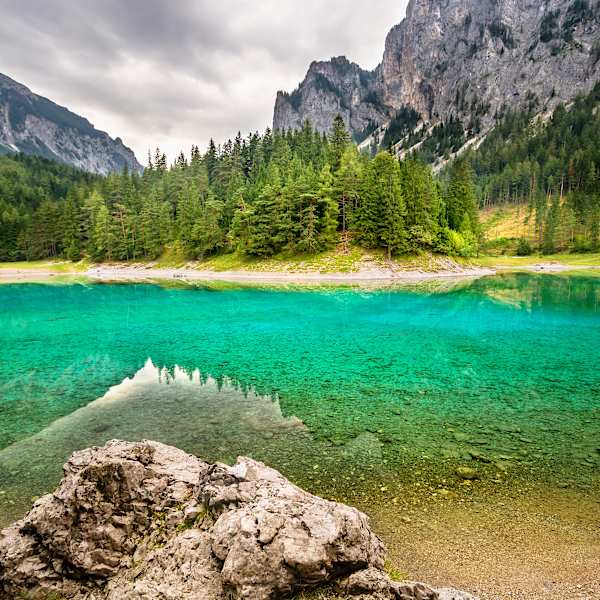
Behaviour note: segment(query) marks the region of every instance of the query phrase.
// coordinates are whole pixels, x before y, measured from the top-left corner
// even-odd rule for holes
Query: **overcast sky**
[[[182,0],[0,0],[0,71],[54,101],[89,119],[94,125],[114,137],[119,136],[134,150],[140,161],[145,164],[148,147],[160,146],[172,159],[182,147],[187,153],[192,142],[204,147],[212,135],[218,143],[240,131],[263,130],[270,123],[277,89],[292,90],[303,78],[311,61],[343,55],[369,69],[381,60],[386,32],[404,17],[407,0]]]

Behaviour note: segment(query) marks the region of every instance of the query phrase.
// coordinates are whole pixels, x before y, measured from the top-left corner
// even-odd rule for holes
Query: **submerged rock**
[[[421,584],[396,584],[383,573],[384,545],[369,527],[367,517],[354,508],[317,498],[290,483],[278,472],[252,460],[241,457],[233,467],[207,463],[177,449],[153,442],[131,443],[113,441],[101,448],[94,448],[75,453],[64,467],[64,477],[57,491],[38,500],[26,517],[0,533],[0,599],[63,597],[75,600],[148,600],[152,599],[195,600],[239,599],[264,600],[338,581],[339,590],[348,596],[362,595],[380,598],[427,599],[452,598]]]
[[[479,473],[474,469],[464,466],[460,466],[455,470],[456,475],[461,479],[468,481],[473,481],[479,479],[480,477]]]

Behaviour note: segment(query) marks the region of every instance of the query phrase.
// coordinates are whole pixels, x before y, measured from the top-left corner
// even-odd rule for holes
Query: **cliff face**
[[[368,128],[370,124],[380,124],[390,117],[388,111],[382,104],[377,73],[363,70],[357,64],[349,62],[345,57],[337,57],[328,61],[312,63],[304,81],[292,94],[278,92],[275,108],[274,127],[278,129],[300,128],[307,119],[320,131],[327,131],[337,114],[341,114],[349,128],[358,134]]]
[[[142,171],[141,167],[132,151],[124,145],[120,138],[114,140],[106,133],[96,130],[89,121],[50,101],[33,93],[27,88],[4,75],[0,74],[0,153],[20,152],[41,156],[69,164],[90,172],[102,174],[122,170],[125,165],[131,170]]]
[[[292,95],[279,93],[274,116],[274,128],[295,127],[308,118],[321,132],[330,126],[333,112],[341,112],[356,137],[370,124],[385,125],[399,109],[406,107],[417,111],[426,125],[446,121],[451,116],[461,119],[466,129],[486,131],[505,107],[549,110],[562,101],[568,101],[578,93],[588,91],[600,77],[600,2],[592,0],[410,0],[405,20],[389,32],[382,62],[375,71],[367,73],[352,64],[353,77],[343,77],[344,66],[351,64],[340,58],[324,63],[313,63],[306,78]],[[333,84],[330,89],[324,81],[315,82],[315,71]]]

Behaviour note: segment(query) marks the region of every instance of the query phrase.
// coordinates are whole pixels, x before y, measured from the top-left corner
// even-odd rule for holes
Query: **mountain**
[[[37,95],[21,84],[0,73],[0,153],[11,153],[18,152],[53,159],[93,173],[102,174],[121,170],[126,166],[132,171],[143,170],[132,150],[125,146],[120,138],[114,139],[104,132],[96,130],[90,122],[45,98]]]
[[[382,63],[373,71],[366,71],[342,57],[311,64],[305,79],[293,93],[278,92],[273,123],[275,129],[298,128],[307,119],[320,131],[327,131],[336,115],[340,113],[357,141],[367,140],[364,144],[399,143],[406,149],[423,142],[442,125],[465,133],[458,137],[462,143],[474,143],[485,135],[508,109],[547,112],[581,92],[588,92],[600,78],[600,0],[410,0],[405,20],[388,33]]]

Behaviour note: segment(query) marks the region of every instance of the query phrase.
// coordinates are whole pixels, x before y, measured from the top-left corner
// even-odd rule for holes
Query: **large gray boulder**
[[[101,448],[94,448],[75,453],[64,467],[64,477],[57,491],[38,500],[26,517],[0,533],[0,598],[99,600],[213,600],[229,598],[265,600],[337,581],[337,594],[402,599],[437,600],[441,594],[421,584],[395,584],[383,573],[384,545],[369,527],[367,517],[353,508],[318,498],[289,483],[280,473],[248,458],[240,458],[234,467],[207,463],[177,449],[154,442],[132,443],[113,441]]]

